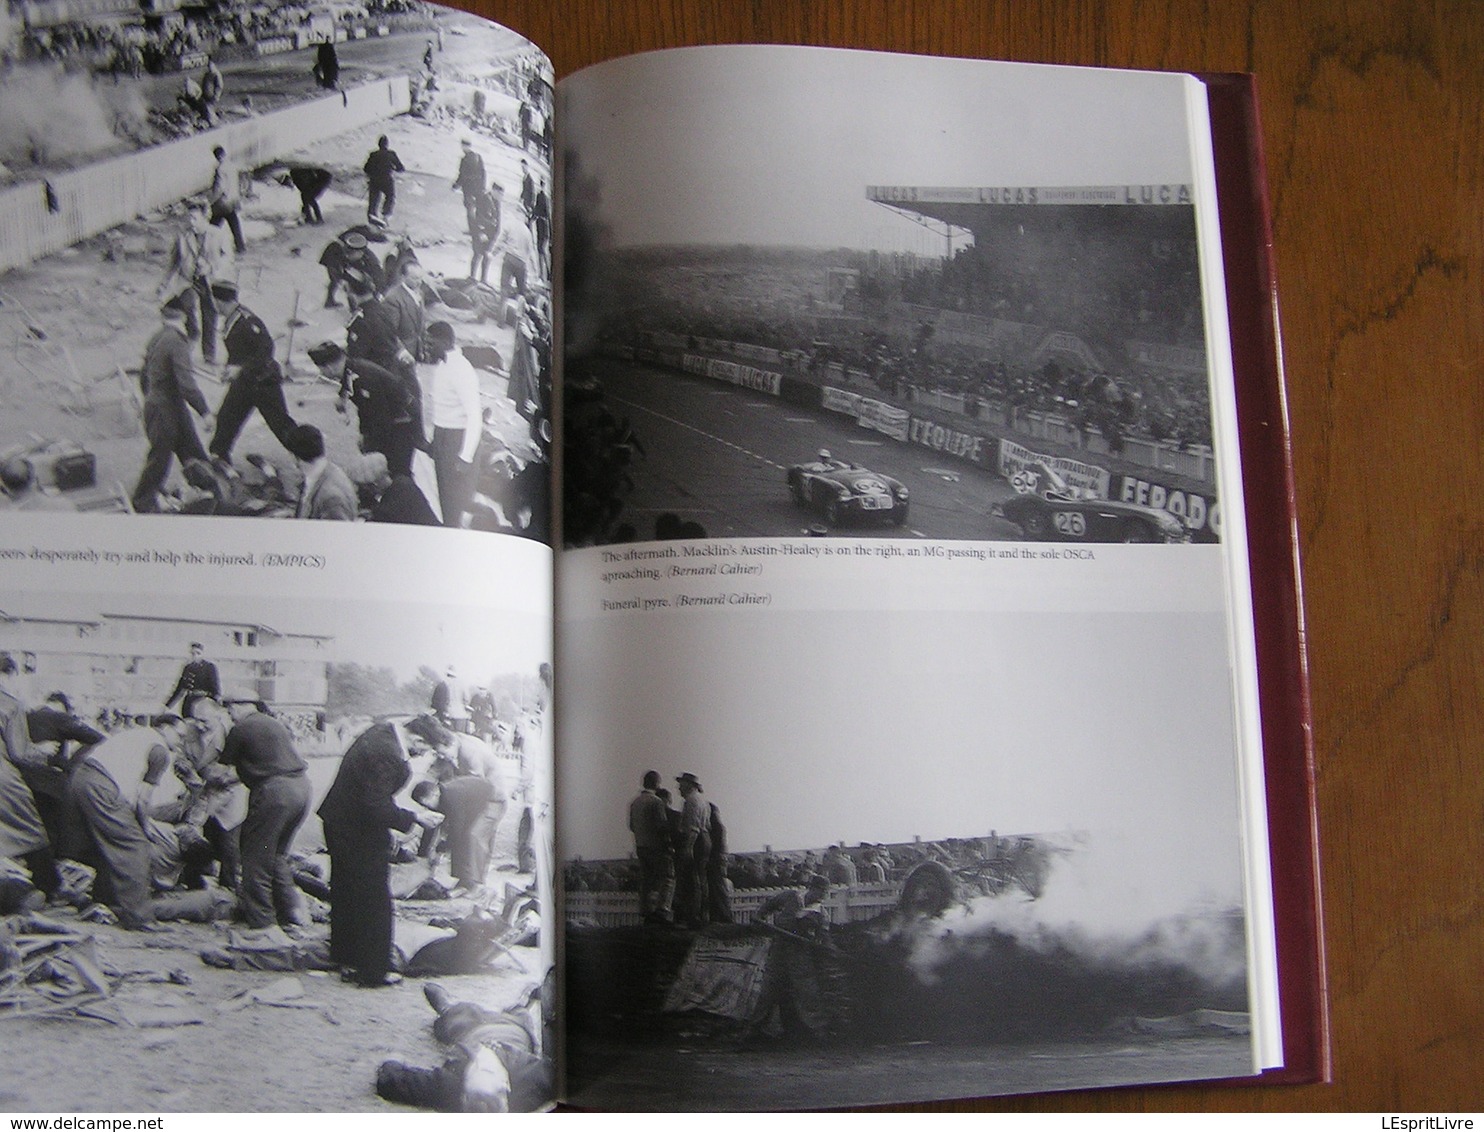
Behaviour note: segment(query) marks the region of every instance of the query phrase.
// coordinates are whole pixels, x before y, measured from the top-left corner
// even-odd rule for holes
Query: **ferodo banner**
[[[977,433],[967,431],[924,418],[912,418],[910,426],[910,436],[905,438],[918,445],[985,467],[993,467],[995,442]]]
[[[1110,472],[1106,469],[1069,458],[1035,452],[1007,439],[1001,439],[998,471],[1011,481],[1018,473],[1037,473],[1042,465],[1052,471],[1070,486],[1078,489],[1080,493],[1109,499]]]
[[[1191,533],[1193,542],[1220,542],[1221,532],[1220,500],[1200,494],[1132,475],[1123,474],[1115,477],[1111,499],[1165,511],[1180,519]]]
[[[781,374],[734,362],[687,353],[683,359],[683,368],[688,372],[700,374],[738,386],[777,397],[782,378]]]

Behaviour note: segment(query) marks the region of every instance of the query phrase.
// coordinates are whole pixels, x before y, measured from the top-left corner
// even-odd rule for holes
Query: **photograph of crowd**
[[[3,1106],[15,1110],[395,1111],[399,1105],[450,1111],[528,1111],[551,1101],[554,1090],[550,738],[551,672],[538,629],[495,613],[379,606],[376,628],[342,627],[324,610],[275,605],[273,626],[218,606],[156,615],[125,598],[7,602],[0,646],[0,1009],[12,1071]]]
[[[0,24],[0,221],[19,237],[0,254],[0,470],[4,509],[188,514],[377,521],[478,529],[546,539],[549,526],[552,76],[546,59],[518,35],[458,11],[402,0],[329,8],[291,3],[178,9],[153,17],[128,4],[73,21],[64,8],[24,0]]]
[[[692,772],[675,776],[676,797],[658,771],[647,771],[627,809],[632,855],[610,860],[568,859],[563,868],[568,1071],[572,1099],[599,1107],[642,1108],[658,1094],[681,1109],[819,1106],[834,1101],[928,1099],[953,1087],[981,1092],[1022,1090],[1025,1063],[1039,1061],[1036,1088],[1085,1087],[1128,1073],[1131,1050],[1148,1062],[1137,1074],[1222,1075],[1248,1072],[1250,1024],[1243,911],[1235,902],[1125,922],[1088,902],[1085,889],[1116,867],[1117,852],[1088,834],[971,836],[774,851],[729,852],[728,818]]]
[[[645,618],[592,617],[560,641],[566,681],[558,708],[567,1084],[572,1102],[607,1109],[817,1108],[1252,1073],[1261,1007],[1246,961],[1251,914],[1244,889],[1227,664],[1223,611],[1136,614],[918,607],[760,610],[729,620],[720,649],[715,619],[681,610]]]
[[[759,49],[723,55],[702,50],[612,65],[624,82],[605,87],[602,74],[577,74],[562,90],[566,214],[564,538],[573,547],[659,539],[855,534],[900,538],[1179,543],[1220,539],[1210,374],[1192,171],[1184,155],[1152,154],[1141,167],[1084,124],[1086,109],[1045,83],[1009,130],[979,108],[1003,104],[996,77],[975,75],[971,95],[939,88],[934,73],[908,57],[813,56]],[[706,105],[712,130],[698,136],[677,119],[652,142],[625,144],[661,95],[677,106]],[[1151,122],[1147,138],[1185,136],[1163,107],[1137,106],[1110,116]],[[1028,139],[1059,138],[1056,158]],[[699,199],[676,186],[707,184]]]

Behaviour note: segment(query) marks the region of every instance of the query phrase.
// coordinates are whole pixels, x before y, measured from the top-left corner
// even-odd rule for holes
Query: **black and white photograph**
[[[574,1104],[604,1109],[807,1109],[1254,1074],[1256,1070],[1242,831],[1223,613],[788,611],[732,619],[725,649],[714,649],[714,619],[700,614],[585,623],[563,648],[564,670],[584,675],[560,700],[559,848],[564,876],[566,1094]]]
[[[563,84],[560,99],[565,186],[564,543],[576,547],[665,539],[857,535],[898,538],[1164,544],[1220,541],[1220,511],[1192,168],[1186,151],[1164,148],[1186,107],[1178,96],[1161,105],[1136,83],[1113,100],[1052,67],[1022,72],[1025,98],[992,72],[951,75],[915,57],[702,48],[613,63]],[[640,131],[658,103],[672,110]],[[1130,120],[1147,127],[1130,147]]]
[[[452,606],[213,597],[179,596],[168,605],[125,594],[0,596],[0,916],[0,1010],[6,1029],[6,1070],[0,1106],[11,1111],[300,1112],[532,1111],[555,1099],[551,654],[546,618]]]
[[[5,509],[386,521],[549,538],[553,76],[547,58],[519,35],[465,13],[411,0],[368,0],[364,4],[140,5],[119,0],[85,5],[16,0],[0,17],[0,503]]]

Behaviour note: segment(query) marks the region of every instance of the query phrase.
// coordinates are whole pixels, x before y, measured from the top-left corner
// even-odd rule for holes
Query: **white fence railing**
[[[325,139],[406,112],[410,107],[410,86],[407,76],[396,76],[347,90],[344,99],[338,94],[226,124],[185,138],[0,191],[0,273],[25,265],[208,187],[214,166],[213,148],[221,144],[240,167],[261,165]]]

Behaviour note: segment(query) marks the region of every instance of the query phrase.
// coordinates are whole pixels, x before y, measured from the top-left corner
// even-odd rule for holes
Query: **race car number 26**
[[[1085,518],[1081,513],[1060,511],[1053,514],[1053,524],[1060,533],[1073,537],[1083,537],[1086,533],[1086,523]]]

